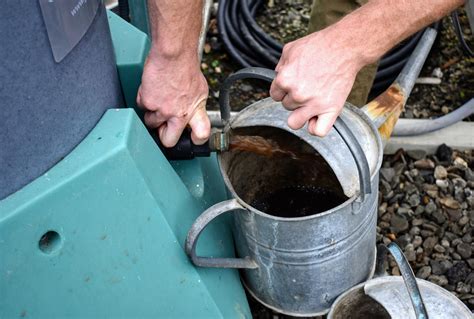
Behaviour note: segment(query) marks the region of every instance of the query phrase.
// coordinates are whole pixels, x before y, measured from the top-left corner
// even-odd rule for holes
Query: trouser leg
[[[321,30],[337,21],[347,14],[358,8],[369,0],[314,0],[309,25],[309,33]],[[376,73],[378,63],[374,63],[361,69],[356,78],[355,82],[348,98],[349,102],[359,107],[365,104]]]

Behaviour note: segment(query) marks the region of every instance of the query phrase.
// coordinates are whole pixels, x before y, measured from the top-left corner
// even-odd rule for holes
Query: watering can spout
[[[372,101],[365,105],[362,109],[374,123],[377,127],[384,143],[388,140],[398,119],[415,84],[417,78],[436,38],[437,32],[434,28],[427,28],[417,46],[401,72],[393,84],[384,92]]]

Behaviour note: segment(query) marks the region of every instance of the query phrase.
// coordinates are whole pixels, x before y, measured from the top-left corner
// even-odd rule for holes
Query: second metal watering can
[[[231,199],[214,205],[200,215],[189,231],[185,246],[187,253],[196,266],[207,267],[241,268],[243,283],[255,298],[268,307],[285,314],[297,316],[314,316],[327,313],[337,297],[354,286],[371,278],[374,272],[376,251],[376,227],[379,171],[383,154],[383,141],[388,139],[433,43],[436,36],[436,30],[427,29],[411,58],[394,84],[383,94],[361,109],[346,104],[334,127],[325,138],[314,137],[305,129],[294,131],[287,126],[288,112],[280,104],[270,99],[265,99],[249,106],[230,119],[229,90],[234,81],[245,78],[255,78],[271,81],[274,76],[274,71],[257,68],[244,69],[232,75],[226,80],[220,93],[221,115],[225,125],[223,132],[215,136],[214,145],[223,150],[218,156],[219,166]],[[324,186],[339,196],[340,200],[337,205],[323,212],[293,218],[274,216],[256,208],[253,202],[260,196],[288,186],[297,187],[301,184],[312,187]],[[228,137],[238,130],[261,134],[280,134],[291,144],[302,144],[302,148],[312,148],[324,159],[315,164],[295,168],[290,159],[272,160],[262,160],[245,152],[227,151]],[[223,258],[201,257],[197,255],[196,248],[199,236],[208,223],[218,216],[227,212],[233,212],[235,241],[238,258]]]

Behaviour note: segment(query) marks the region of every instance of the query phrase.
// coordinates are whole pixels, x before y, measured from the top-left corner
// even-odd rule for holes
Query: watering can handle
[[[258,268],[257,264],[248,257],[244,258],[223,258],[201,257],[197,256],[196,251],[197,242],[201,233],[208,224],[214,219],[222,214],[238,209],[246,209],[235,199],[228,200],[218,203],[212,206],[205,211],[196,219],[188,233],[185,244],[185,252],[196,266],[219,268],[246,268],[251,269]]]
[[[409,296],[416,315],[416,319],[428,319],[427,312],[414,274],[407,260],[399,246],[393,242],[387,246],[380,244],[378,248],[377,264],[376,275],[382,276],[385,271],[385,264],[386,258],[388,251],[393,256],[403,278],[403,280],[408,291]]]
[[[358,171],[360,184],[360,195],[362,202],[364,199],[366,194],[371,194],[370,171],[368,162],[363,150],[358,141],[347,125],[342,114],[335,120],[334,128],[341,137],[349,149],[356,163]],[[258,67],[243,68],[227,77],[222,86],[220,92],[219,101],[221,116],[225,126],[230,118],[230,101],[229,94],[232,84],[238,80],[250,78],[265,80],[265,81],[272,82],[276,75],[276,71]]]

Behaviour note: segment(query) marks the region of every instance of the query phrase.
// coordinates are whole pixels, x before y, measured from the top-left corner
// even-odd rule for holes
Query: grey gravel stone
[[[431,201],[425,206],[425,213],[430,214],[434,213],[433,212],[437,210],[437,207],[435,203]]]
[[[442,275],[430,275],[428,278],[428,280],[435,284],[440,285],[438,286],[443,286],[449,283],[446,277]]]
[[[382,178],[386,181],[390,183],[395,175],[395,171],[394,168],[381,168],[380,170],[380,174]]]
[[[467,259],[471,257],[472,253],[471,245],[469,244],[463,243],[459,243],[461,244],[457,245],[457,251],[461,256],[462,258]]]
[[[436,244],[434,247],[434,251],[435,251],[439,253],[444,253],[446,250],[446,248],[439,244]]]
[[[438,239],[439,238],[433,237],[428,237],[423,243],[423,248],[426,250],[432,250],[437,243]]]
[[[423,279],[429,278],[427,277],[431,275],[431,267],[429,266],[424,266],[420,268],[416,274],[416,277]]]
[[[430,263],[432,269],[432,273],[435,275],[442,275],[446,273],[453,265],[450,261],[446,260],[441,261],[435,260],[431,260]]]
[[[415,236],[412,242],[412,243],[414,247],[415,248],[419,247],[423,242],[423,240],[421,236]]]
[[[390,221],[390,225],[393,231],[393,232],[398,233],[406,230],[409,228],[409,224],[406,218],[402,216],[397,215],[393,215]]]

